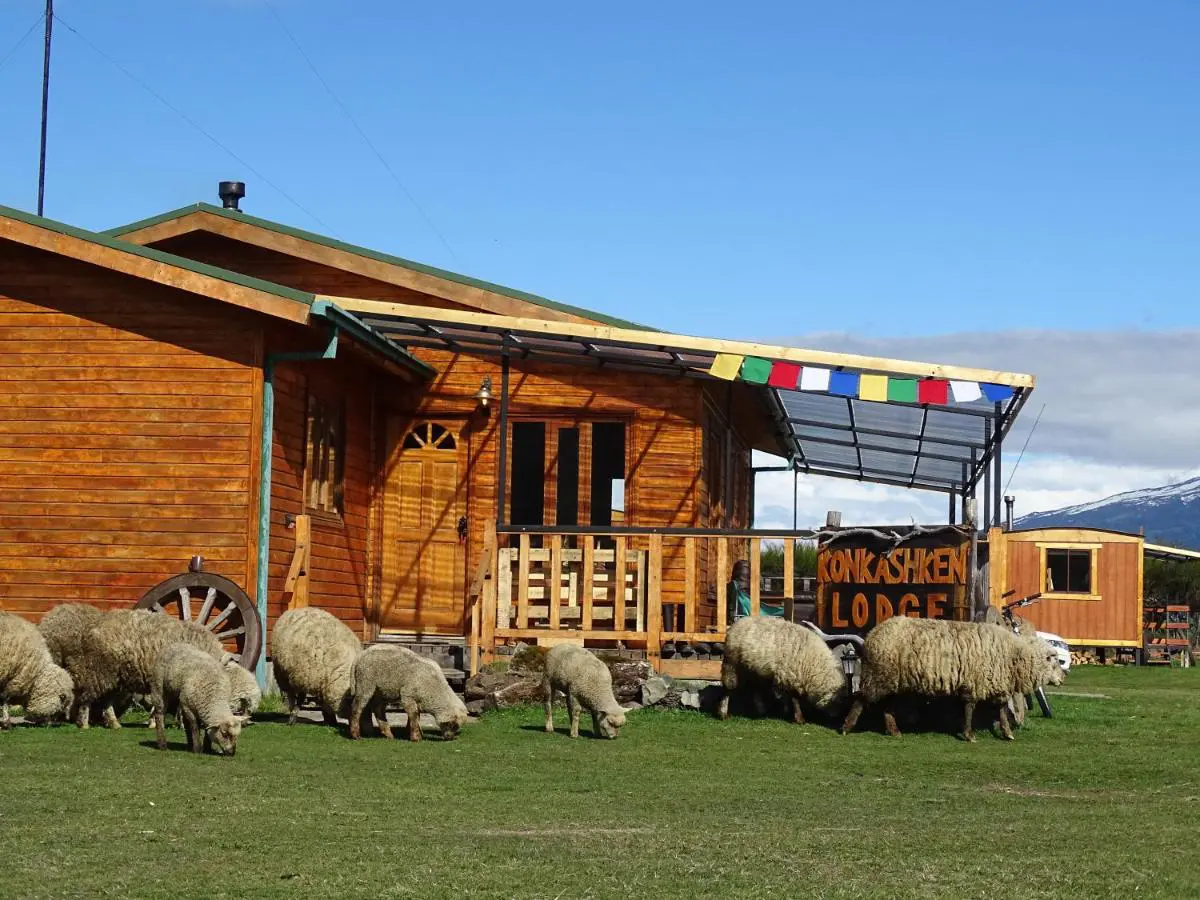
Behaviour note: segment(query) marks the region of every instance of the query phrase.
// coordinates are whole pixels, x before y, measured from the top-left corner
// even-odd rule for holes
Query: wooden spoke
[[[262,651],[262,627],[255,604],[235,583],[221,576],[201,571],[188,573],[169,579],[147,592],[137,604],[137,608],[174,616],[185,622],[194,622],[209,630],[238,661],[244,667],[252,671]],[[203,598],[197,611],[193,614],[192,597]]]
[[[185,621],[191,621],[190,593],[186,585],[179,588],[181,620]]]

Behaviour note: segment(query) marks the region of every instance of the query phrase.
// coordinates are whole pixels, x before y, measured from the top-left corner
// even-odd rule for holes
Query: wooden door
[[[466,439],[446,424],[424,421],[407,428],[408,421],[393,420],[388,427],[389,467],[385,478],[382,591],[379,627],[387,631],[461,636],[464,632],[465,577],[464,543],[460,537],[459,520],[465,513],[465,463]]]

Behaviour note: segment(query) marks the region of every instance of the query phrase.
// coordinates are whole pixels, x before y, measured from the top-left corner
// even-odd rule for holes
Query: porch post
[[[505,525],[506,515],[507,471],[507,455],[508,439],[507,428],[509,397],[510,358],[506,353],[501,360],[501,386],[500,409],[498,426],[499,436],[498,467],[496,476],[497,506],[496,523],[498,527]]]
[[[993,451],[994,482],[993,503],[993,527],[999,527],[1002,521],[1001,517],[1002,473],[1002,441],[1000,435],[1001,428],[1002,404],[998,401],[995,405],[996,419],[995,417],[994,437],[995,445]]]

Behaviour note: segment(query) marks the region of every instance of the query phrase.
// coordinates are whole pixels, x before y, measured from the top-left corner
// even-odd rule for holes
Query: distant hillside
[[[1018,518],[1014,524],[1020,528],[1044,527],[1054,525],[1092,527],[1135,533],[1144,528],[1147,541],[1200,550],[1200,476],[1177,484],[1122,493],[1096,502],[1050,511],[1034,513]]]

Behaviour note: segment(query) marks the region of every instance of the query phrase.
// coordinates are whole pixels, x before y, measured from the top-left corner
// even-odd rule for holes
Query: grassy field
[[[182,732],[172,731],[173,752],[155,752],[148,729],[17,728],[0,736],[0,859],[4,860],[3,896],[237,897],[362,896],[565,898],[587,897],[1126,897],[1200,897],[1200,867],[1193,844],[1200,831],[1200,675],[1195,670],[1081,669],[1060,690],[1103,697],[1056,695],[1054,720],[1033,716],[1012,744],[982,732],[973,746],[942,733],[910,734],[898,740],[867,732],[843,737],[824,727],[745,718],[719,723],[692,712],[637,711],[617,742],[565,738],[544,735],[538,709],[489,714],[454,743],[350,742],[340,733],[318,725],[255,724],[244,732],[236,758],[195,757],[182,751]]]

